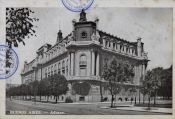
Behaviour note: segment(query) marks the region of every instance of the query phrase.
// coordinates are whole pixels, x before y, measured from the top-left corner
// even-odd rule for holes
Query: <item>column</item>
[[[42,70],[42,65],[40,71],[41,69],[41,81],[42,79],[43,74]]]
[[[36,79],[36,71],[34,67],[33,77],[34,75],[33,79],[34,77],[33,81],[37,80]]]
[[[135,74],[134,79],[134,83],[136,83],[137,77],[137,66],[135,64],[134,70]]]
[[[123,44],[124,50],[123,52],[126,53],[126,45],[124,45]]]
[[[95,54],[93,50],[92,53],[92,61],[91,59],[92,68],[91,70],[92,72],[91,71],[92,75],[94,75],[95,65]]]
[[[116,42],[115,45],[115,50],[117,50],[117,46],[118,47]]]
[[[121,44],[117,43],[117,50],[120,51],[120,45]]]
[[[140,78],[142,76],[143,72],[143,66],[144,65],[140,64],[140,71],[141,69],[140,74]]]
[[[63,68],[62,64],[62,60],[60,60],[60,73],[62,76],[62,66]]]
[[[68,63],[66,57],[65,59],[65,77],[67,77],[68,71],[67,73],[67,69]]]
[[[79,76],[80,69],[79,65],[79,61],[80,57],[78,52],[75,56],[74,54],[74,59],[77,59],[75,60],[74,61],[74,74],[75,76]]]
[[[142,65],[143,73],[142,71],[143,79],[145,79],[145,72],[146,68],[145,70],[145,64]]]
[[[142,75],[143,69],[142,68],[142,64],[140,64],[138,68],[139,68],[139,71],[138,82],[140,85],[140,79]]]
[[[135,84],[138,84],[138,80],[139,70],[139,65],[138,67],[136,63],[135,70],[135,82],[134,80]]]
[[[103,39],[103,47],[105,47],[105,43],[106,43],[105,39]]]
[[[96,65],[96,75],[99,76],[99,53],[97,54]]]
[[[70,69],[71,65],[70,67],[71,63],[71,54],[69,54],[68,57],[68,76],[70,76]]]
[[[75,75],[74,74],[74,53],[71,53],[71,76]]]
[[[136,81],[137,85],[139,80],[140,74],[140,65],[138,65],[137,68],[137,83]]]
[[[111,40],[110,45],[110,49],[113,50],[113,42]]]

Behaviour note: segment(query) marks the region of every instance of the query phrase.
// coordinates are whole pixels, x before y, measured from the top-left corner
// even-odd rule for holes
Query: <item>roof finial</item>
[[[62,38],[62,32],[60,26],[60,20],[59,22],[59,31],[57,35],[57,42],[55,43],[57,43],[62,40],[63,36]]]
[[[86,13],[85,12],[83,8],[80,14],[80,17],[79,22],[83,22],[87,21],[86,17]]]

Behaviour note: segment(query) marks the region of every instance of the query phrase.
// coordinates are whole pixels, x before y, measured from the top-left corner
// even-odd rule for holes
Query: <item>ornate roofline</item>
[[[98,34],[103,34],[112,38],[116,40],[118,40],[124,43],[128,43],[133,45],[137,45],[137,42],[131,42],[121,38],[113,35],[104,31],[98,29],[96,30],[100,33]]]

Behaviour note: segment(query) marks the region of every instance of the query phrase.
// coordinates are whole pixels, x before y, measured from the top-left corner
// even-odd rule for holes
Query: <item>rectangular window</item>
[[[113,43],[113,50],[115,50],[116,45],[117,44]]]
[[[111,43],[109,41],[109,47],[111,47]]]

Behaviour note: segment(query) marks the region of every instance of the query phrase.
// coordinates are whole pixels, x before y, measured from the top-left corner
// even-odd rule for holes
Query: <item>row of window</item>
[[[107,48],[114,50],[117,50],[121,52],[133,55],[135,55],[135,49],[133,48],[122,44],[118,44],[114,42],[109,42],[111,41],[104,40],[103,43],[104,47]]]
[[[48,61],[55,57],[60,55],[61,54],[66,51],[66,48],[64,47],[66,44],[67,43],[63,43],[62,46],[60,43],[60,46],[54,46],[56,47],[52,49],[48,52],[44,54],[46,55],[41,55],[41,57],[39,58],[41,61],[45,60],[43,61]]]
[[[51,76],[51,75],[59,73],[58,74],[68,75],[68,59],[66,59],[61,61],[60,61],[45,68],[45,77]]]
[[[57,63],[50,66],[45,69],[45,77],[47,77],[57,73],[65,75],[68,75],[68,59],[66,60],[60,61]],[[79,75],[82,76],[86,76],[87,74],[87,56],[84,54],[80,56],[79,67],[80,70]]]

